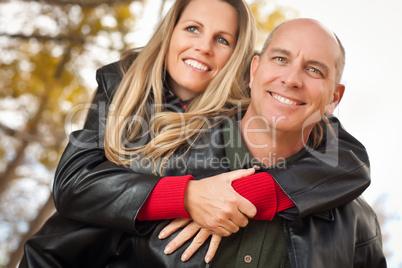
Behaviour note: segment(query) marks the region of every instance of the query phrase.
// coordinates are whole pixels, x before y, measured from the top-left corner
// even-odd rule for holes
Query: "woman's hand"
[[[185,228],[166,246],[164,250],[165,254],[171,254],[176,250],[188,240],[194,237],[194,238],[190,245],[184,252],[181,257],[181,261],[186,261],[191,258],[194,253],[202,246],[211,234],[212,236],[211,241],[207,252],[204,259],[206,263],[209,263],[213,258],[217,250],[221,240],[221,236],[214,235],[209,231],[196,223],[190,219],[181,218],[177,218],[169,224],[160,232],[159,237],[161,239],[167,238],[169,236],[179,229],[185,226]]]
[[[253,169],[244,169],[225,173],[211,177],[199,180],[193,180],[188,183],[184,198],[184,205],[187,212],[195,223],[215,234],[219,236],[227,236],[238,231],[240,227],[245,227],[248,223],[248,218],[253,218],[257,211],[255,206],[248,200],[237,193],[231,186],[232,182],[236,180],[253,174],[256,171]]]

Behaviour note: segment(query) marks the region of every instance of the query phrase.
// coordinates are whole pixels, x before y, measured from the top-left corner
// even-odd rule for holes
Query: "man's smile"
[[[276,93],[270,92],[270,95],[277,100],[282,103],[294,106],[304,105],[305,103],[302,102],[297,100],[293,100],[285,97]]]

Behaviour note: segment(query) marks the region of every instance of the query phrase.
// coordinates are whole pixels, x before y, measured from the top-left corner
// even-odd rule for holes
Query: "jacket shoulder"
[[[369,243],[374,240],[381,239],[381,234],[379,224],[376,213],[373,210],[370,205],[366,202],[364,198],[361,197],[357,198],[347,205],[349,211],[349,215],[354,215],[355,224],[356,228],[356,247]]]
[[[122,69],[121,69],[120,65],[120,61],[103,66],[96,71],[96,80],[98,84],[98,90],[103,90],[109,100],[110,100],[112,96],[116,90],[122,79],[123,75]]]
[[[106,65],[96,70],[96,78],[99,88],[103,90],[109,100],[110,100],[120,83],[124,75],[124,73],[131,65],[139,53],[134,52],[120,60]]]
[[[351,211],[355,216],[355,244],[354,263],[356,267],[370,267],[383,268],[387,267],[386,261],[382,246],[382,236],[380,226],[376,214],[367,202],[360,196],[349,204]]]

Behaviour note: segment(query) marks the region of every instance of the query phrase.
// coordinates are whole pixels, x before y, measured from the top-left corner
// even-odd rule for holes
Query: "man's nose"
[[[290,65],[285,72],[282,79],[282,83],[286,85],[289,88],[298,88],[302,87],[303,84],[302,79],[302,68],[299,66],[294,65]]]

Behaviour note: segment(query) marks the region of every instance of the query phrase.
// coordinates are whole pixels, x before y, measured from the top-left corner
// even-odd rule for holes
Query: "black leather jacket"
[[[56,173],[54,188],[55,203],[58,212],[45,225],[40,232],[27,242],[22,267],[26,267],[27,263],[42,263],[43,267],[60,265],[64,267],[90,265],[95,268],[99,260],[99,266],[124,267],[128,263],[141,263],[145,267],[160,267],[159,258],[168,267],[179,267],[180,254],[175,254],[166,259],[162,251],[167,242],[158,240],[157,233],[167,222],[141,222],[135,219],[138,212],[154,187],[161,177],[153,175],[149,169],[134,165],[132,170],[115,165],[106,159],[103,148],[105,116],[113,94],[121,80],[121,72],[117,63],[100,68],[97,73],[98,88],[84,128],[71,134],[69,143],[62,157]],[[321,218],[305,216],[317,213],[326,213],[357,198],[370,184],[368,157],[364,147],[343,129],[336,118],[332,118],[332,125],[339,130],[339,140],[325,143],[317,151],[323,153],[324,157],[317,157],[311,154],[283,169],[269,171],[283,190],[296,205],[296,209],[286,211],[281,215],[290,220],[287,229],[291,242],[312,244],[312,234],[322,234],[312,231],[320,227]],[[224,146],[204,146],[204,149],[190,150],[181,163],[181,168],[165,169],[165,176],[177,176],[190,174],[199,179],[228,171],[208,162],[208,159],[225,157]],[[316,267],[302,264],[317,263],[313,247],[296,246],[290,253],[290,258],[295,258],[294,267]],[[338,237],[354,235],[355,227],[352,219],[347,219],[337,228],[325,230],[325,233],[337,233]],[[223,144],[222,135],[210,135],[206,133],[196,144]],[[198,267],[206,252],[201,249],[185,267],[192,267],[191,263]],[[208,133],[219,133],[220,125],[216,125]],[[310,232],[303,232],[301,226],[309,226]],[[297,241],[296,236],[303,237],[303,241]],[[371,223],[368,229],[377,229]],[[352,206],[356,200],[344,207]],[[347,228],[341,226],[347,223]]]
[[[379,224],[375,213],[362,197],[360,197],[347,204],[339,207],[322,213],[318,213],[298,220],[292,221],[284,220],[285,234],[287,241],[291,267],[344,267],[379,268],[387,267],[385,258],[382,248],[382,237]]]
[[[153,175],[149,169],[143,168],[139,165],[133,166],[133,170],[118,166],[107,160],[104,154],[103,145],[105,121],[107,110],[114,92],[121,80],[121,74],[119,65],[115,63],[104,67],[98,70],[97,75],[98,88],[84,128],[71,134],[69,139],[69,143],[61,159],[57,169],[54,184],[54,197],[57,210],[62,217],[100,226],[121,230],[132,233],[141,233],[134,223],[138,212],[155,185],[161,177]],[[370,184],[369,165],[369,160],[364,146],[342,128],[338,120],[332,117],[332,127],[339,130],[339,140],[330,140],[321,146],[313,155],[309,155],[283,169],[271,170],[270,173],[283,190],[296,205],[296,209],[287,211],[286,217],[293,219],[334,208],[347,203],[359,196]],[[208,156],[220,158],[224,156],[224,150],[210,146],[203,149],[193,150],[186,156],[187,162],[182,161],[182,167],[170,170],[166,170],[164,175],[192,175],[197,179],[227,171],[207,163]],[[204,144],[211,144],[208,135],[198,142]],[[194,166],[192,161],[200,162],[200,155],[203,155],[203,165]],[[221,135],[212,135],[216,139],[222,139]],[[216,133],[216,129],[211,129],[209,133]],[[220,140],[214,144],[223,144]]]
[[[38,233],[28,240],[25,246],[25,253],[19,267],[41,268],[64,267],[100,267],[126,268],[139,267],[147,267],[151,268],[162,267],[176,268],[183,267],[206,268],[211,266],[203,261],[209,243],[205,243],[188,261],[183,262],[179,259],[185,248],[189,246],[190,240],[171,255],[165,255],[162,250],[180,230],[165,240],[158,239],[158,234],[168,221],[158,222],[153,230],[141,236],[107,228],[102,228],[62,218],[56,212],[45,224]],[[328,211],[308,216],[298,220],[284,220],[284,230],[287,242],[289,257],[292,268],[337,268],[342,267],[381,268],[387,267],[385,258],[382,251],[382,238],[377,219],[373,211],[362,198],[358,198],[349,203]],[[210,264],[214,267],[213,260]],[[262,267],[257,265],[251,267]]]

